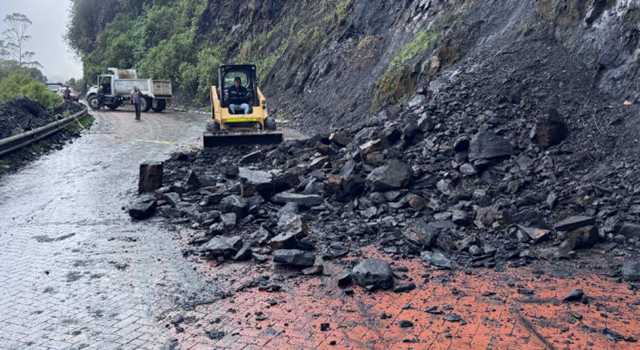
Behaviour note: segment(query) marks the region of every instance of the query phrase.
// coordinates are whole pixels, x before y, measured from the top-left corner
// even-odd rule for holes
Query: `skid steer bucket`
[[[220,134],[208,133],[204,133],[204,147],[206,148],[230,146],[245,145],[265,145],[278,144],[283,142],[284,138],[282,132],[261,132],[257,133],[218,133]]]

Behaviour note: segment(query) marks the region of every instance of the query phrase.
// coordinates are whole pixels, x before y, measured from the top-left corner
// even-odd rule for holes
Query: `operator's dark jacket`
[[[228,97],[229,95],[228,102],[230,104],[238,104],[247,103],[249,102],[248,95],[248,91],[245,87],[241,86],[238,89],[235,85],[231,87],[230,87],[228,91]]]

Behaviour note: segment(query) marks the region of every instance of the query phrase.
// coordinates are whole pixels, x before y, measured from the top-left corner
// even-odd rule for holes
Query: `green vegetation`
[[[46,78],[43,74],[39,69],[34,67],[30,67],[20,66],[17,61],[9,60],[0,60],[0,80],[1,80],[7,77],[12,73],[21,72],[27,75],[33,79],[41,82],[45,82]]]
[[[69,131],[78,133],[84,130],[86,130],[90,129],[93,124],[95,120],[90,114],[89,114],[77,119],[77,122],[75,123],[70,124],[66,129]]]
[[[84,63],[85,81],[95,85],[96,77],[109,67],[128,68],[136,68],[142,76],[160,79],[172,79],[174,86],[184,97],[203,103],[207,94],[209,78],[220,62],[220,54],[212,51],[212,46],[196,42],[197,21],[205,10],[208,2],[204,0],[151,1],[153,0],[73,0],[72,21],[67,33],[67,39],[71,45],[82,58]],[[94,20],[96,29],[91,27]],[[205,78],[199,74],[208,74]],[[110,7],[103,4],[110,3]]]
[[[7,14],[4,20],[5,30],[1,33],[0,42],[0,103],[8,102],[19,97],[27,97],[38,102],[50,110],[62,102],[62,98],[49,90],[44,83],[46,79],[43,74],[38,68],[40,64],[32,59],[35,53],[27,50],[26,44],[31,38],[28,32],[32,22],[26,15],[19,13]]]
[[[11,164],[8,160],[6,160],[0,159],[0,175],[4,174],[4,172],[10,168]]]
[[[336,6],[336,14],[339,21],[340,21],[347,17],[349,8],[352,2],[352,0],[340,0]]]
[[[50,109],[62,103],[62,98],[48,89],[42,82],[36,80],[26,72],[18,70],[9,74],[8,76],[0,80],[0,102],[5,102],[13,100],[19,97],[27,97],[38,102],[44,106]]]
[[[433,47],[439,37],[438,33],[427,31],[419,31],[412,40],[404,45],[391,60],[386,71],[378,82],[373,104],[371,109],[376,110],[386,103],[397,103],[409,93],[413,91],[417,82],[417,77],[413,73],[414,69],[409,65],[413,60]]]
[[[213,46],[202,49],[197,55],[196,64],[182,63],[179,67],[179,73],[182,86],[187,87],[189,91],[193,91],[197,101],[201,101],[206,100],[209,96],[209,90],[212,85],[217,85],[217,71],[219,66],[223,63],[221,55],[221,48]]]
[[[78,79],[72,78],[65,82],[66,87],[67,86],[68,86],[75,91],[82,95],[86,94],[87,85],[84,79]]]
[[[289,44],[287,41],[283,41],[274,51],[269,49],[273,44],[273,40],[276,30],[271,30],[271,31],[260,33],[252,39],[243,42],[234,61],[238,63],[251,63],[256,64],[258,71],[260,81],[265,81],[267,77],[279,58],[283,55]]]
[[[391,70],[400,68],[405,65],[419,54],[424,52],[431,47],[432,44],[437,40],[438,36],[436,33],[426,31],[422,31],[416,34],[414,39],[405,45],[392,60],[389,67]]]
[[[182,102],[200,105],[208,104],[209,87],[217,81],[217,68],[224,63],[255,63],[258,68],[261,85],[268,84],[272,71],[282,64],[303,64],[320,49],[331,31],[349,12],[352,0],[336,0],[317,2],[303,1],[287,4],[292,8],[278,15],[286,16],[268,23],[263,14],[246,15],[246,11],[257,10],[250,5],[241,4],[228,6],[242,8],[245,14],[239,18],[225,6],[218,8],[219,2],[204,0],[73,0],[72,19],[67,34],[67,40],[83,60],[85,73],[84,80],[89,84],[95,84],[96,76],[104,72],[109,67],[136,68],[141,76],[159,79],[171,79],[176,94]],[[319,15],[311,21],[294,14],[311,11]],[[281,60],[285,52],[290,58],[285,63]]]

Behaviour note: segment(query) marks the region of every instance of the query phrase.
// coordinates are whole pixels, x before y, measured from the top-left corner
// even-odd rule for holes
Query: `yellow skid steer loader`
[[[283,134],[278,132],[275,120],[268,115],[266,99],[258,87],[258,82],[255,65],[223,65],[219,67],[218,78],[218,86],[211,87],[212,119],[207,127],[207,131],[204,135],[204,147],[209,148],[223,146],[261,144],[277,144],[283,142]]]

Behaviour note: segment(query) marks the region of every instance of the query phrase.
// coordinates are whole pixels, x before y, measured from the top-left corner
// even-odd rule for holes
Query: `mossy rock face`
[[[415,91],[419,78],[422,73],[420,69],[415,69],[416,61],[418,57],[423,55],[433,48],[439,37],[439,33],[428,31],[421,31],[416,34],[414,38],[403,46],[391,60],[386,71],[377,83],[372,110],[376,110],[387,104],[399,103],[402,98]]]
[[[355,46],[351,53],[350,63],[355,69],[362,70],[366,70],[371,69],[372,66],[376,64],[380,56],[384,43],[384,37],[380,36],[368,35],[361,38]]]
[[[384,106],[384,104],[394,104],[401,101],[400,100],[404,97],[415,91],[418,80],[418,74],[414,72],[408,67],[402,67],[402,68],[388,72],[378,82],[376,93],[372,107],[374,111]]]

